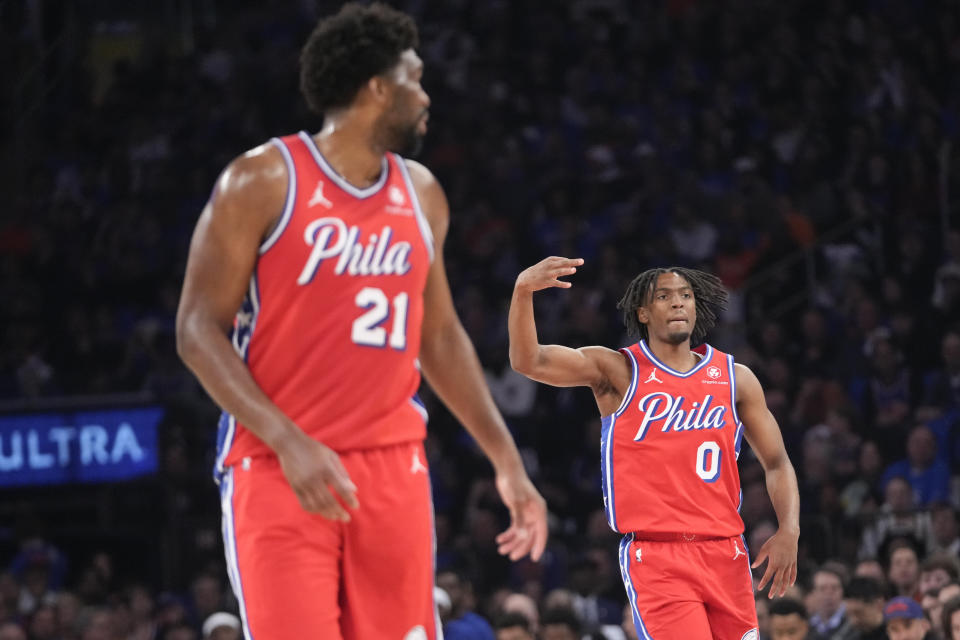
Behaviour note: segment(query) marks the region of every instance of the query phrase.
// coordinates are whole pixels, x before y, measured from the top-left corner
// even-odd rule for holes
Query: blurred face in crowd
[[[0,640],[27,640],[27,635],[19,626],[11,622],[6,623],[0,623]]]
[[[55,638],[57,634],[57,623],[55,611],[52,607],[44,606],[37,609],[34,613],[30,623],[30,629],[31,635],[34,640],[46,640]]]
[[[905,513],[911,511],[914,506],[914,502],[912,489],[905,479],[898,477],[893,477],[887,484],[885,491],[885,501],[894,513]]]
[[[913,589],[917,583],[919,576],[919,570],[917,556],[913,549],[908,547],[902,547],[897,549],[891,554],[889,576],[890,582],[898,588],[904,594]]]
[[[954,370],[960,369],[960,334],[950,332],[945,335],[942,342],[941,354],[947,369]]]
[[[870,631],[883,625],[883,610],[884,602],[882,598],[878,598],[873,601],[865,601],[858,598],[849,598],[844,600],[846,607],[846,616],[857,630],[864,632]]]
[[[226,626],[222,626],[215,629],[210,636],[210,640],[241,640],[241,631],[238,629],[234,629]]]
[[[893,619],[888,622],[886,626],[888,637],[892,640],[923,640],[923,637],[930,628],[929,622],[925,619]]]
[[[880,562],[876,560],[865,560],[858,563],[854,572],[856,576],[867,577],[873,578],[877,580],[882,584],[886,583],[887,578]]]
[[[823,618],[828,618],[835,614],[843,602],[843,590],[840,578],[832,572],[826,571],[819,571],[814,574],[813,583],[813,601],[816,612]]]
[[[496,640],[534,640],[534,637],[525,629],[521,626],[517,626],[501,628],[496,631]]]
[[[949,625],[949,638],[952,640],[960,640],[960,610],[953,612],[950,620],[948,621]]]
[[[912,466],[919,468],[926,468],[930,466],[934,460],[936,452],[936,443],[935,438],[931,430],[925,426],[917,426],[910,433],[907,442],[907,456]]]
[[[770,636],[772,640],[804,640],[809,630],[809,625],[806,619],[795,613],[787,615],[772,615],[770,625]]]
[[[758,624],[758,630],[761,637],[765,637],[769,636],[770,628],[770,624],[769,603],[767,598],[763,597],[759,597],[755,599]]]
[[[945,569],[937,567],[920,573],[918,588],[921,593],[925,594],[931,590],[938,590],[950,582],[950,576]]]
[[[872,441],[865,441],[860,450],[859,463],[861,473],[869,475],[878,475],[883,467],[883,460],[877,444]]]
[[[933,510],[932,515],[932,527],[934,536],[936,540],[940,545],[945,546],[949,545],[957,538],[958,532],[957,518],[956,513],[952,508],[946,507],[941,507]]]
[[[567,624],[547,624],[543,626],[541,636],[542,640],[579,640],[577,635]]]
[[[524,615],[530,622],[533,629],[539,628],[539,614],[536,603],[530,596],[520,593],[511,593],[505,598],[501,607],[504,612],[515,612]]]

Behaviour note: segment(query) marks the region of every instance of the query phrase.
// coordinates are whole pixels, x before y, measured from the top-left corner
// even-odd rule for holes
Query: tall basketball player
[[[640,342],[618,351],[595,345],[578,349],[538,343],[532,300],[533,292],[550,287],[568,288],[572,283],[558,279],[575,273],[583,260],[551,257],[521,272],[516,282],[509,315],[510,357],[514,368],[532,379],[556,386],[589,386],[602,417],[602,487],[606,514],[610,527],[624,535],[620,547],[621,570],[639,638],[663,640],[698,638],[756,640],[758,633],[750,567],[739,510],[741,495],[737,464],[742,435],[746,437],[765,469],[767,485],[779,522],[779,530],[759,549],[753,567],[768,561],[759,589],[771,582],[770,597],[783,594],[796,579],[799,497],[795,473],[786,453],[778,425],[766,405],[763,392],[753,372],[707,344],[703,355],[691,351],[691,340],[698,345],[715,322],[727,296],[716,277],[697,271],[677,268],[649,270],[634,278],[620,304],[629,333],[640,335]]]
[[[542,554],[547,535],[545,503],[526,475],[516,448],[488,392],[476,355],[454,309],[442,259],[449,214],[444,192],[428,169],[397,154],[412,152],[426,131],[429,99],[421,86],[422,62],[415,52],[418,31],[410,17],[383,5],[350,5],[319,23],[301,53],[301,88],[310,106],[324,116],[322,131],[277,138],[235,159],[221,175],[194,232],[177,320],[178,351],[222,410],[216,472],[221,486],[224,539],[231,582],[241,607],[247,640],[370,638],[434,639],[439,632],[433,599],[433,538],[430,488],[423,446],[426,413],[417,396],[421,369],[433,389],[473,435],[494,466],[497,486],[513,520],[498,538],[499,550],[513,559]]]

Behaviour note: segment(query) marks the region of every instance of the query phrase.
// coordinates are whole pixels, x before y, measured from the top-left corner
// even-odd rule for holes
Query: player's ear
[[[384,75],[375,75],[366,83],[365,87],[373,99],[379,102],[386,101],[389,96],[389,78]]]
[[[646,308],[641,306],[637,310],[637,318],[641,324],[647,324],[650,318],[649,313]]]

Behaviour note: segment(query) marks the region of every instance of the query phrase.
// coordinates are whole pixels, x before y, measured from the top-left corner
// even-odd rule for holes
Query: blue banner
[[[164,411],[157,407],[87,411],[64,411],[9,415],[0,415],[0,487],[98,482],[123,480],[156,472],[158,456],[157,428]]]

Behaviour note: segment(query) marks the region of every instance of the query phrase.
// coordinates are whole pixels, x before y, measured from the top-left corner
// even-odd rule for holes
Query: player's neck
[[[327,118],[321,131],[313,136],[320,151],[331,167],[352,185],[362,189],[375,184],[380,178],[385,150],[376,146],[372,141],[371,127],[347,118]]]
[[[674,370],[683,373],[693,368],[699,361],[699,357],[691,351],[689,341],[677,344],[661,341],[651,337],[648,341],[648,346],[656,358],[662,363]]]

